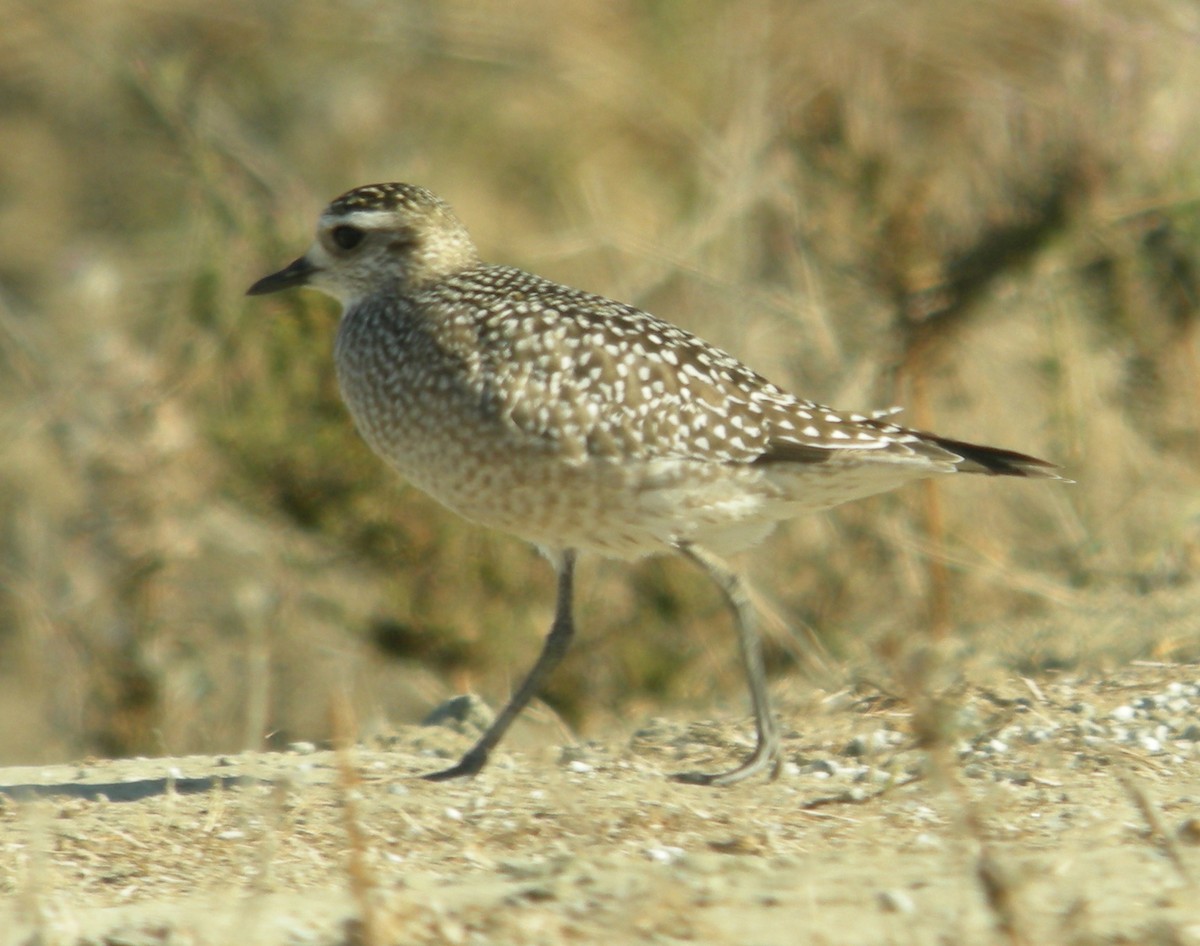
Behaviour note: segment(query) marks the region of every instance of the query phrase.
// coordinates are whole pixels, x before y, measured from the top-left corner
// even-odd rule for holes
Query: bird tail
[[[956,464],[959,472],[1032,478],[1064,479],[1057,472],[1058,466],[1053,463],[1019,452],[961,441],[922,432],[921,436],[961,458]]]

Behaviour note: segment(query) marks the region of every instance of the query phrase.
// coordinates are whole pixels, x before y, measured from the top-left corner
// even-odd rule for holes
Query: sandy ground
[[[994,689],[971,688],[954,699],[957,733],[941,767],[914,744],[910,714],[878,693],[839,693],[802,708],[783,706],[788,764],[781,779],[715,790],[672,783],[664,772],[727,764],[745,749],[746,726],[656,721],[606,742],[505,752],[474,782],[433,784],[411,778],[467,745],[469,738],[440,727],[411,727],[383,746],[336,753],[302,746],[289,753],[131,760],[0,770],[0,944],[308,944],[681,942],[730,944],[1099,943],[1200,944],[1200,667],[1145,664],[1093,679],[1009,679]]]

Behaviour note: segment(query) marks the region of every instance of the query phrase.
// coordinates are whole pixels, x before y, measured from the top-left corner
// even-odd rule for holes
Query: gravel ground
[[[1008,678],[990,687],[963,687],[948,705],[954,735],[939,753],[919,748],[914,718],[901,702],[874,691],[832,693],[799,707],[782,700],[788,762],[781,779],[716,790],[671,783],[664,772],[727,764],[748,747],[749,726],[655,720],[610,739],[504,753],[473,783],[432,784],[410,778],[463,749],[470,737],[443,726],[411,727],[379,745],[338,753],[300,745],[289,753],[130,760],[0,770],[0,944],[365,944],[613,942],[754,944],[835,943],[1200,943],[1200,666],[1144,664],[1089,678]]]

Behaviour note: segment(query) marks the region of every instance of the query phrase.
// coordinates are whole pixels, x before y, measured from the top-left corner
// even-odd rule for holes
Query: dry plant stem
[[[37,932],[31,942],[40,943],[49,937],[47,931],[50,909],[49,899],[53,886],[50,875],[47,803],[30,795],[22,801],[21,810],[24,817],[27,848],[26,872],[24,883],[20,886],[18,899],[19,913]]]
[[[265,935],[264,926],[270,911],[269,895],[276,889],[275,866],[279,851],[279,842],[284,829],[286,801],[291,788],[288,779],[274,780],[265,773],[261,780],[247,775],[241,779],[241,796],[247,800],[260,796],[259,787],[269,785],[269,796],[262,800],[257,810],[261,823],[261,830],[256,827],[254,813],[248,804],[241,807],[239,813],[242,829],[247,838],[259,836],[252,850],[252,866],[247,886],[247,895],[240,898],[240,906],[232,926],[243,942],[256,942]]]
[[[1125,769],[1118,769],[1117,776],[1130,799],[1146,823],[1148,839],[1157,843],[1171,862],[1183,882],[1191,886],[1195,886],[1195,881],[1188,868],[1174,837],[1163,821],[1157,806],[1144,786],[1139,782]]]
[[[248,626],[246,663],[247,669],[247,690],[245,704],[245,727],[243,732],[242,745],[246,750],[255,751],[262,749],[269,718],[271,694],[271,643],[267,616],[259,609],[245,608]]]
[[[973,846],[973,871],[998,930],[1012,946],[1027,946],[1031,941],[1026,932],[1028,926],[1022,914],[1017,885],[988,842],[985,823],[979,809],[970,798],[960,778],[951,749],[953,730],[950,720],[952,708],[935,689],[941,661],[941,650],[935,645],[922,654],[922,659],[908,661],[909,672],[899,674],[912,708],[916,736],[927,752],[932,773],[936,781],[947,788],[955,803],[955,820],[961,834],[971,839]]]
[[[264,820],[266,829],[258,848],[258,870],[254,885],[255,889],[262,893],[268,893],[274,886],[274,866],[278,851],[280,837],[285,828],[287,798],[290,790],[289,782],[280,780],[271,785],[269,800],[269,817]]]
[[[951,629],[949,596],[949,577],[943,554],[945,545],[945,529],[940,490],[937,483],[928,480],[921,483],[923,502],[921,506],[925,529],[935,553],[926,558],[929,586],[929,596],[928,603],[931,635],[936,640],[944,640],[949,634]]]
[[[943,554],[945,543],[945,527],[940,494],[937,484],[930,479],[920,483],[922,499],[921,509],[924,529],[933,552],[925,557],[929,584],[928,603],[931,636],[935,640],[943,640],[950,632],[949,580]],[[911,409],[917,427],[924,429],[932,427],[929,406],[928,388],[923,368],[927,362],[928,343],[922,344],[918,341],[906,352],[901,370],[902,376],[907,379],[911,398]]]
[[[367,863],[367,846],[358,811],[357,800],[361,782],[353,754],[355,728],[352,709],[346,694],[339,693],[332,699],[330,713],[335,742],[344,827],[347,838],[348,858],[346,868],[350,894],[357,907],[361,923],[361,935],[358,941],[364,946],[383,946],[382,931],[372,895],[376,883]]]
[[[1032,942],[1026,931],[1028,925],[1023,916],[1017,883],[1009,870],[997,856],[986,835],[986,826],[978,807],[968,796],[950,754],[948,745],[940,739],[928,748],[930,760],[942,782],[949,788],[957,807],[956,820],[962,833],[971,839],[974,845],[973,872],[998,930],[1012,946],[1028,946]]]
[[[1179,347],[1181,358],[1187,367],[1184,376],[1189,379],[1191,388],[1192,428],[1200,427],[1200,319],[1194,319],[1183,339],[1183,343]]]

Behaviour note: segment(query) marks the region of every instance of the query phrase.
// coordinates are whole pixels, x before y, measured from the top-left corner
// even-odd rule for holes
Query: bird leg
[[[678,550],[705,570],[721,589],[734,614],[739,645],[754,712],[757,740],[754,750],[740,766],[723,773],[682,772],[671,775],[675,781],[706,786],[726,786],[735,784],[758,773],[769,766],[772,780],[780,774],[782,759],[779,733],[770,706],[755,611],[740,577],[715,555],[689,543],[677,543]]]
[[[568,649],[574,633],[572,609],[575,550],[567,549],[562,552],[559,568],[555,617],[539,657],[522,683],[482,737],[453,767],[421,776],[426,780],[440,781],[477,775],[487,762],[491,751],[501,740],[514,720],[536,694],[542,685],[562,659]]]

